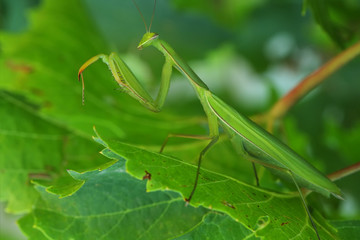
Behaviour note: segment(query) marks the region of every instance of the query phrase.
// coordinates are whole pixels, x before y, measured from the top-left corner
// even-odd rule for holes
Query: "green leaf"
[[[32,239],[36,239],[40,231],[46,238],[61,239],[169,239],[195,227],[202,222],[202,216],[208,212],[205,208],[187,207],[180,196],[174,192],[159,192],[147,193],[145,189],[145,181],[137,180],[129,176],[125,171],[124,162],[119,162],[103,171],[96,171],[85,173],[72,172],[72,176],[78,180],[86,180],[84,186],[72,196],[60,199],[55,195],[47,193],[44,187],[40,186],[36,187],[43,199],[37,204],[32,214],[26,216],[18,222],[23,231]],[[33,229],[28,228],[32,221]]]
[[[332,225],[336,227],[338,229],[339,233],[339,237],[342,239],[357,239],[360,234],[360,220],[345,220],[347,221],[341,220],[337,220],[339,221],[331,221]]]
[[[249,185],[225,175],[219,174],[208,170],[202,169],[197,189],[193,198],[190,204],[196,207],[203,206],[210,209],[222,212],[227,214],[250,230],[255,232],[255,236],[262,236],[271,239],[275,237],[282,239],[288,239],[297,236],[317,238],[299,197],[295,194],[283,194],[272,192]],[[196,172],[196,166],[187,163],[175,158],[161,154],[151,152],[117,141],[102,138],[102,142],[107,146],[106,150],[101,152],[106,156],[113,159],[115,153],[119,155],[127,160],[126,167],[127,171],[136,178],[141,179],[150,174],[151,178],[147,183],[147,190],[151,192],[161,190],[174,190],[180,192],[184,198],[188,197],[192,189],[194,179]],[[319,233],[325,239],[333,239],[336,235],[335,230],[322,219],[317,221]],[[97,136],[96,139],[101,137]]]
[[[246,239],[261,239],[256,237],[254,233],[242,225],[232,219],[228,216],[224,215],[220,213],[210,213],[205,215],[201,223],[190,231],[182,236],[174,239],[180,240],[185,239]]]
[[[48,238],[44,235],[40,229],[34,227],[35,221],[35,217],[33,213],[30,213],[18,220],[18,224],[21,229],[26,236],[27,236],[29,240],[47,240]]]
[[[360,9],[360,3],[357,1],[348,0],[342,1],[338,1],[334,0],[330,1],[320,0],[304,0],[304,10],[308,6],[311,10],[317,22],[332,39],[334,41],[340,46],[344,48],[345,46],[359,38],[359,33],[358,28],[360,24],[358,17],[358,13]]]
[[[102,171],[95,171],[82,174],[72,171],[71,175],[79,181],[86,181],[83,187],[73,195],[64,199],[60,199],[53,195],[46,192],[44,187],[38,185],[37,189],[43,198],[36,206],[33,212],[19,220],[19,224],[23,232],[31,239],[66,238],[87,239],[99,238],[110,239],[180,239],[199,238],[204,239],[210,236],[228,239],[227,237],[238,238],[242,236],[251,239],[257,239],[252,231],[243,226],[228,216],[218,212],[210,212],[202,207],[196,208],[186,205],[182,198],[175,192],[158,192],[147,193],[145,189],[146,185],[145,181],[137,180],[125,173],[124,161],[119,159],[118,163]]]
[[[1,121],[0,150],[1,150],[0,167],[1,171],[0,180],[0,199],[3,201],[7,200],[8,204],[6,210],[9,212],[23,212],[30,209],[37,197],[37,194],[32,187],[30,183],[30,174],[43,174],[48,175],[45,168],[57,168],[61,160],[57,155],[50,159],[45,158],[44,151],[50,153],[55,152],[60,150],[62,140],[62,131],[57,129],[49,124],[39,121],[39,119],[33,117],[22,109],[9,101],[17,101],[10,97],[6,98],[7,94],[0,92],[0,116],[11,116]],[[47,132],[41,132],[36,126],[41,126],[50,131]],[[28,120],[27,125],[20,126],[24,117]],[[45,149],[38,148],[46,141],[48,147]],[[38,161],[31,161],[34,157]],[[21,126],[21,130],[18,128]]]
[[[77,182],[65,173],[65,167],[79,169],[92,169],[91,165],[99,167],[109,161],[98,156],[98,146],[90,141],[76,134],[69,132],[65,127],[53,122],[46,117],[40,114],[34,106],[28,103],[20,97],[6,92],[0,92],[0,115],[8,117],[1,122],[0,129],[0,142],[1,150],[0,167],[1,171],[0,180],[1,187],[0,200],[9,202],[6,208],[6,212],[16,213],[20,213],[29,211],[39,195],[34,191],[31,181],[35,180],[47,186],[54,185],[63,190],[57,190],[58,194],[66,195],[70,194],[79,189],[81,183]],[[90,152],[88,149],[94,149]]]

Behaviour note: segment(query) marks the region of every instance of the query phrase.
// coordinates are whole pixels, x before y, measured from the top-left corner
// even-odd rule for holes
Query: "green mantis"
[[[311,221],[313,227],[319,239],[320,237],[304,199],[300,187],[315,191],[327,196],[331,194],[337,197],[341,198],[341,192],[339,188],[325,176],[302,158],[295,152],[275,137],[250,120],[245,116],[237,112],[223,101],[212,93],[207,86],[196,74],[186,62],[182,60],[170,45],[164,41],[160,39],[159,35],[150,31],[150,25],[139,44],[137,49],[142,49],[150,46],[154,47],[164,55],[165,61],[162,71],[160,89],[156,98],[154,100],[150,95],[143,87],[128,67],[115,52],[108,55],[100,54],[91,58],[83,64],[79,70],[78,78],[82,80],[83,93],[84,95],[84,88],[83,71],[90,65],[100,59],[108,66],[114,78],[121,88],[125,92],[138,101],[144,106],[150,110],[156,112],[160,111],[166,99],[168,93],[173,67],[181,73],[187,78],[194,89],[201,103],[207,118],[209,130],[209,134],[205,136],[189,135],[182,135],[170,134],[159,151],[162,152],[167,142],[169,137],[179,137],[208,140],[209,142],[203,150],[199,153],[197,172],[195,178],[193,187],[186,201],[190,202],[195,193],[199,177],[201,162],[204,156],[219,139],[219,126],[221,126],[235,144],[237,142],[237,147],[244,157],[254,163],[259,164],[288,179],[294,183],[298,190],[305,209]]]

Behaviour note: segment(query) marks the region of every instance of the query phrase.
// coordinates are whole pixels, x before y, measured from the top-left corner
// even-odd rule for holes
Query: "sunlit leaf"
[[[270,238],[277,237],[281,239],[288,239],[298,235],[303,237],[308,236],[316,237],[315,233],[310,223],[304,208],[298,195],[290,194],[281,194],[254,187],[225,175],[202,169],[201,173],[199,183],[194,196],[190,204],[197,207],[202,206],[225,213],[252,231],[254,231],[256,236],[264,236]],[[138,179],[151,178],[147,183],[147,190],[150,191],[167,190],[167,189],[179,191],[185,199],[188,197],[192,189],[196,172],[196,166],[184,162],[178,159],[161,154],[154,153],[129,145],[117,141],[101,139],[108,148],[102,153],[106,156],[113,158],[113,153],[119,154],[123,158],[127,159],[126,168],[129,173]],[[321,219],[317,222],[320,235],[327,239],[331,239],[336,236],[336,232]],[[96,135],[96,139],[101,138]],[[291,208],[291,214],[288,213]]]
[[[181,197],[176,192],[159,192],[147,193],[145,189],[145,181],[137,180],[131,177],[125,172],[124,163],[119,162],[103,171],[95,171],[82,174],[73,171],[71,175],[78,180],[86,180],[85,185],[76,193],[70,197],[60,199],[55,195],[47,193],[42,186],[37,187],[42,199],[35,207],[34,212],[20,220],[20,226],[30,238],[34,239],[41,232],[46,238],[63,239],[168,239],[179,235],[195,227],[202,222],[202,216],[208,212],[205,208],[186,207]],[[32,229],[28,227],[32,222]]]

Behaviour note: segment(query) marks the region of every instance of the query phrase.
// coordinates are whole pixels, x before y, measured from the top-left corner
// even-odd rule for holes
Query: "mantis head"
[[[154,0],[154,6],[150,23],[149,28],[148,28],[144,17],[135,1],[136,0],[132,0],[140,15],[144,23],[146,32],[138,45],[137,49],[138,48],[140,50],[145,47],[147,47],[153,44],[156,39],[157,39],[159,35],[155,33],[151,32],[151,28],[154,15],[155,14],[156,0]]]
[[[150,46],[153,42],[153,41],[157,39],[159,35],[155,33],[151,32],[146,32],[140,42],[137,48],[140,50],[145,47],[146,47]]]

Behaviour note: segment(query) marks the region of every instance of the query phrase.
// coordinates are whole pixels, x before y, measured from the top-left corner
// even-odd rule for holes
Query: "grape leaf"
[[[342,239],[356,239],[360,234],[360,220],[338,220],[336,221],[331,221],[332,225],[336,227],[338,229],[339,233],[339,237]]]
[[[55,195],[48,193],[44,187],[40,186],[35,187],[42,197],[31,214],[27,215],[19,221],[21,229],[32,239],[37,239],[40,232],[48,239],[164,239],[168,239],[181,234],[202,222],[202,217],[209,211],[203,208],[186,207],[181,197],[173,191],[146,193],[145,188],[145,181],[137,180],[128,175],[125,171],[124,162],[120,161],[103,171],[93,171],[81,174],[73,171],[69,173],[77,180],[86,180],[84,186],[72,196],[60,199]],[[34,228],[28,228],[31,222]]]
[[[0,94],[0,115],[5,117],[1,120],[0,129],[0,144],[1,148],[0,169],[1,169],[0,182],[1,189],[0,194],[0,200],[9,202],[6,208],[6,212],[16,213],[29,212],[38,196],[31,183],[32,178],[42,180],[44,184],[50,184],[52,179],[57,178],[60,186],[65,179],[71,180],[70,176],[65,176],[65,166],[75,168],[79,165],[84,166],[90,163],[99,166],[109,161],[104,158],[98,157],[96,151],[88,151],[88,149],[99,149],[96,145],[76,134],[70,132],[65,128],[51,122],[39,115],[36,109],[18,96],[2,91]],[[73,184],[71,189],[67,189],[67,192],[72,192],[78,189],[82,184]]]
[[[310,8],[313,14],[316,21],[332,39],[335,42],[341,47],[348,45],[359,37],[358,25],[359,27],[358,13],[360,6],[359,2],[353,1],[330,1],[318,0],[312,1],[304,0],[304,10],[308,7]]]
[[[295,237],[304,238],[308,237],[317,238],[299,197],[295,194],[281,194],[254,187],[225,175],[220,174],[207,170],[202,169],[198,186],[190,205],[197,207],[202,206],[225,213],[252,231],[256,232],[255,235],[270,238],[287,239]],[[95,140],[107,148],[101,152],[112,159],[117,155],[127,159],[126,168],[129,173],[138,179],[151,178],[147,183],[147,190],[150,191],[166,190],[170,189],[180,192],[184,198],[188,197],[192,189],[195,173],[196,175],[196,166],[187,163],[175,158],[161,154],[150,152],[137,147],[120,142],[116,140],[106,139],[96,136]],[[336,238],[336,231],[321,218],[316,220],[320,236],[324,239],[332,239]]]

